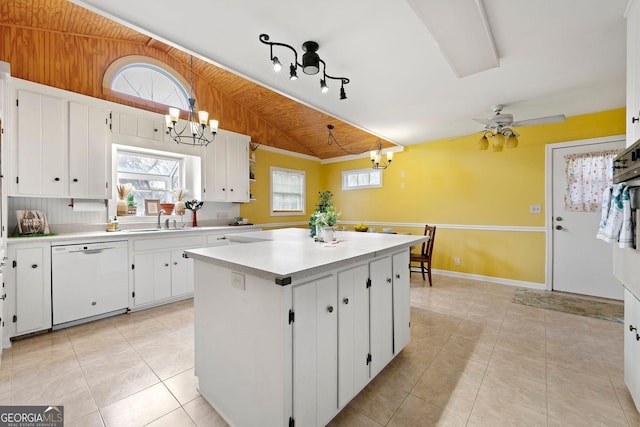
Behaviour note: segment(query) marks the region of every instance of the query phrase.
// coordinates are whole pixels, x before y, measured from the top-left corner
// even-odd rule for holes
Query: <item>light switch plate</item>
[[[240,273],[235,272],[231,272],[231,282],[232,286],[241,290],[245,290],[245,275]]]

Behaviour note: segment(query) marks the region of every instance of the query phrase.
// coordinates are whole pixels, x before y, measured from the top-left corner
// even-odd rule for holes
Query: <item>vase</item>
[[[192,212],[192,227],[197,227],[197,211],[195,210],[193,211]]]
[[[175,203],[174,212],[177,215],[184,215],[185,213],[185,206],[184,202],[179,200]]]
[[[316,239],[320,239],[323,237],[322,232],[322,226],[320,225],[315,225],[315,235],[314,235]]]
[[[323,239],[324,241],[329,243],[333,242],[334,236],[334,227],[330,226],[328,226],[323,228],[323,234],[324,232]]]
[[[119,199],[117,203],[117,216],[126,216],[128,211],[128,207],[127,202],[123,199]]]

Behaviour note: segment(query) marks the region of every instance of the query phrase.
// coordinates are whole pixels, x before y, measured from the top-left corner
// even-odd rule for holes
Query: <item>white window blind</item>
[[[371,188],[382,188],[382,175],[381,170],[379,170],[368,168],[369,169],[351,170],[342,172],[342,189],[347,190]]]
[[[271,167],[271,215],[280,215],[305,214],[305,198],[306,176],[304,171],[286,169]]]

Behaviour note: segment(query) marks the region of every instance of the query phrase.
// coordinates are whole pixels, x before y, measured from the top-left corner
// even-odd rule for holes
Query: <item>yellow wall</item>
[[[437,229],[433,268],[527,282],[545,283],[545,232],[459,229],[454,227],[469,225],[508,227],[545,227],[545,144],[615,135],[625,134],[625,109],[607,111],[572,117],[561,123],[520,128],[519,148],[498,153],[477,150],[478,134],[457,138],[444,139],[407,147],[404,152],[395,153],[393,165],[383,173],[383,189],[341,191],[341,171],[370,167],[370,160],[364,159],[321,165],[315,181],[308,174],[307,214],[313,210],[318,191],[327,189],[333,191],[336,206],[343,221],[448,225]],[[280,218],[268,218],[268,165],[273,155],[279,166],[299,168],[304,164],[300,159],[258,151],[260,177],[254,187],[259,203],[242,206],[241,214],[259,222],[280,222]],[[423,228],[394,226],[395,230],[422,234]],[[528,212],[530,204],[540,204],[544,213],[535,215]],[[461,265],[455,267],[453,257],[460,257]],[[309,161],[304,167],[314,171],[313,162]]]
[[[320,189],[320,180],[321,166],[319,162],[315,160],[279,153],[262,148],[258,148],[255,152],[255,165],[253,166],[256,182],[251,184],[251,192],[257,201],[241,205],[240,214],[255,224],[302,222],[308,223],[310,214],[314,211]],[[270,166],[306,171],[306,214],[289,216],[270,216]]]

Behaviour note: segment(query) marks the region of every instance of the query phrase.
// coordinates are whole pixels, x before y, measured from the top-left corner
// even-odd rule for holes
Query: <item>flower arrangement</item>
[[[133,185],[129,183],[121,185],[117,185],[116,189],[118,194],[118,201],[116,207],[116,211],[118,216],[124,216],[128,214],[128,208],[129,204],[126,200],[130,195],[133,196],[132,192],[136,190]]]
[[[179,188],[172,191],[173,195],[175,196],[177,201],[176,202],[174,210],[176,215],[184,215],[186,206],[184,202],[184,199],[186,196],[187,191],[183,188]]]
[[[195,199],[188,201],[184,202],[185,204],[186,209],[192,211],[192,225],[193,227],[197,227],[197,212],[203,205],[203,201],[199,201]]]

